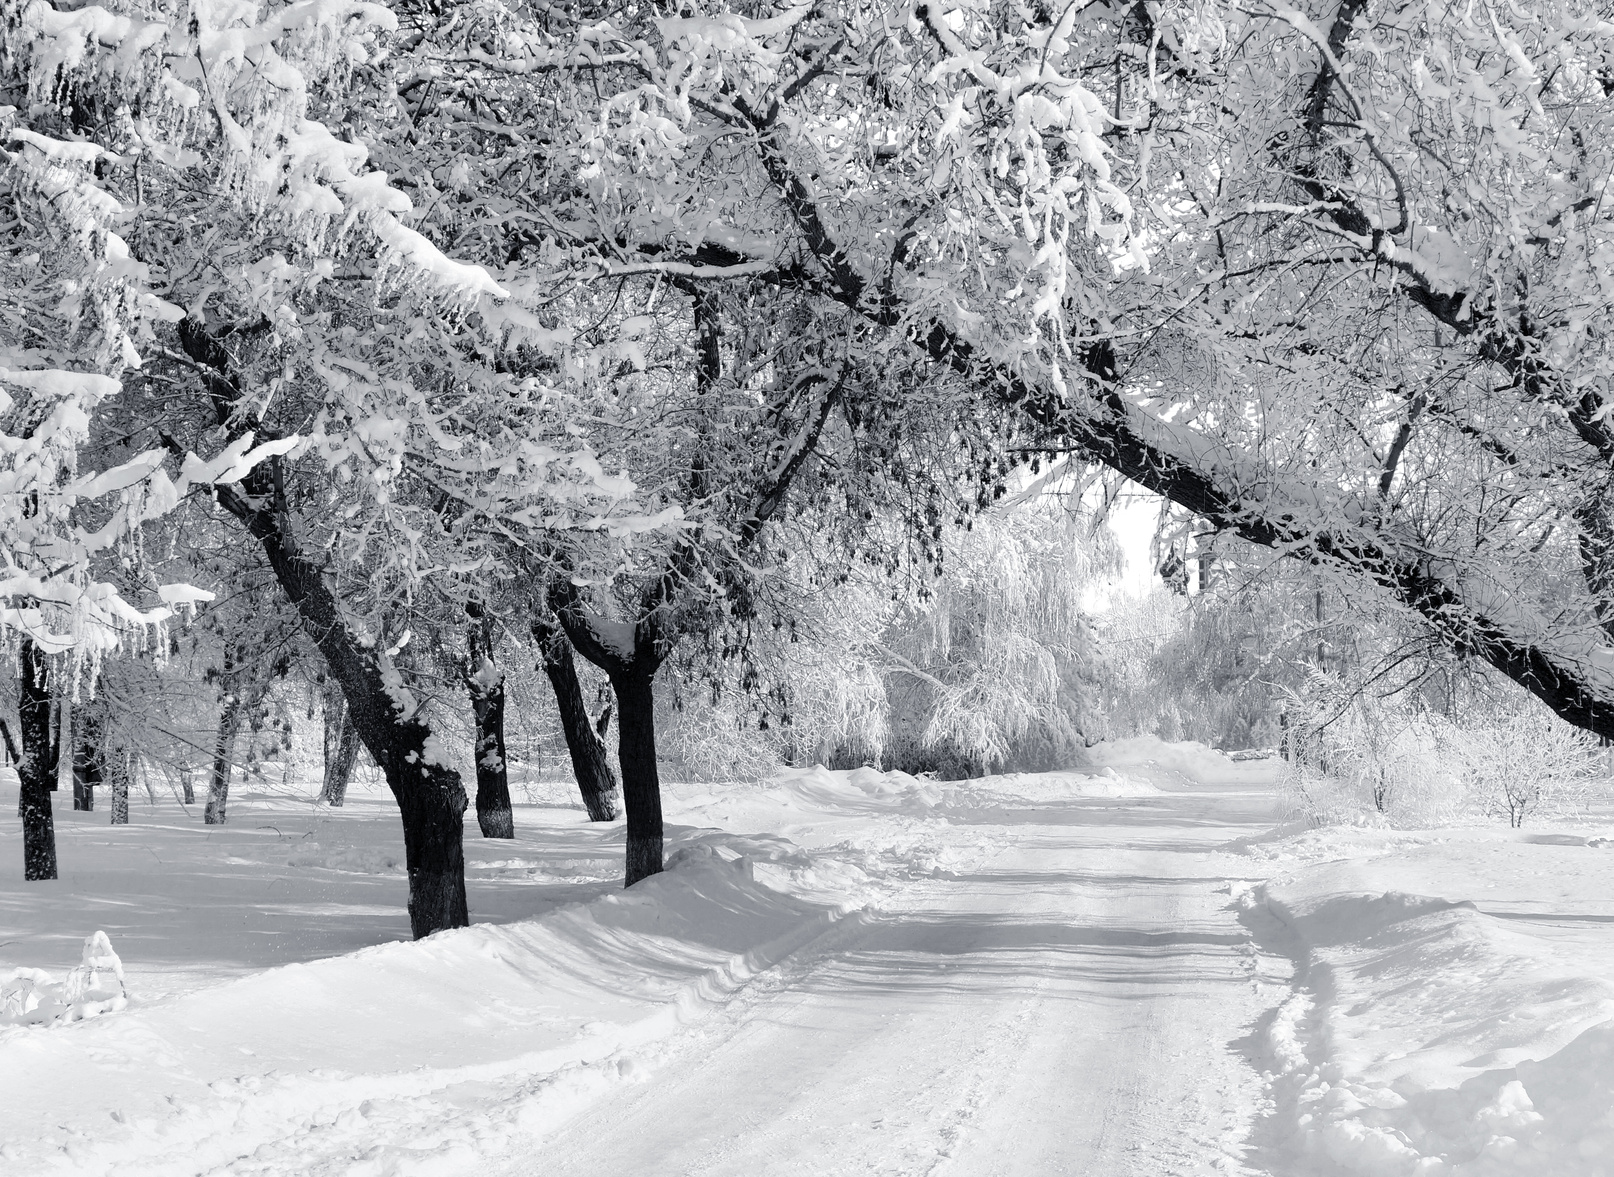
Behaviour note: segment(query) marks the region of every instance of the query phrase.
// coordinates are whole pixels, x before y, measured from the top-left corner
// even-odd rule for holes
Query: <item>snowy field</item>
[[[61,881],[23,885],[15,822],[0,839],[0,1131],[0,1174],[14,1175],[795,1174],[1515,1174],[1614,1175],[1614,827],[1579,825],[1425,831],[1276,827],[1275,761],[1233,762],[1195,746],[1133,741],[1102,749],[1084,770],[945,784],[872,771],[789,770],[763,784],[668,786],[669,871],[622,893],[620,823],[592,827],[559,786],[535,786],[511,843],[465,838],[472,928],[408,943],[400,828],[389,794],[359,788],[334,812],[280,789],[232,797],[230,825],[210,829],[169,799],[136,802],[129,827],[109,827],[106,813],[57,812]],[[71,976],[87,936],[103,930],[123,969]],[[0,805],[15,807],[15,778],[6,776]]]

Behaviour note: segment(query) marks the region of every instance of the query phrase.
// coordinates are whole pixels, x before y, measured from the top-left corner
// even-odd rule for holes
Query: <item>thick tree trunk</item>
[[[73,807],[75,811],[94,811],[94,789],[103,782],[100,754],[105,725],[101,706],[93,703],[79,709],[72,735]]]
[[[388,782],[401,811],[410,888],[409,913],[414,937],[468,925],[462,838],[467,797],[457,771],[435,760],[436,743],[428,726],[418,718],[416,705],[383,652],[360,641],[347,624],[337,598],[321,567],[300,552],[287,500],[285,470],[279,456],[262,463],[238,483],[216,485],[217,500],[259,541],[280,585],[343,692],[351,721]],[[230,353],[195,320],[184,319],[178,329],[186,354],[212,372],[205,380],[219,426],[230,426],[241,399],[239,380],[231,373]]]
[[[248,517],[288,598],[297,607],[306,632],[322,652],[347,701],[348,714],[363,743],[380,768],[400,807],[410,885],[409,913],[414,938],[469,924],[464,882],[463,817],[468,802],[457,771],[430,758],[430,728],[418,718],[408,692],[389,687],[383,656],[374,646],[364,646],[346,625],[335,596],[320,569],[297,553],[289,535],[276,519],[254,512]]]
[[[181,767],[179,770],[183,804],[189,805],[194,804],[195,800],[192,777],[192,773],[189,767]]]
[[[228,791],[235,743],[240,721],[241,707],[238,697],[232,694],[226,697],[221,712],[215,747],[215,755],[210,778],[208,797],[204,812],[204,823],[209,826],[226,824]]]
[[[324,769],[321,798],[326,804],[336,807],[344,805],[346,791],[358,756],[360,741],[357,731],[349,717],[346,701],[338,685],[332,682],[324,694]]]
[[[663,825],[655,740],[653,680],[654,672],[629,666],[611,676],[618,702],[619,760],[622,772],[623,796],[627,813],[625,886],[629,887],[663,869]]]
[[[663,825],[655,740],[653,680],[656,672],[674,643],[662,633],[658,616],[653,608],[634,626],[631,652],[606,642],[595,628],[573,585],[563,581],[551,585],[551,603],[574,648],[609,675],[616,695],[623,798],[627,817],[625,886],[629,887],[663,869]]]
[[[45,658],[33,642],[25,637],[21,644],[21,662],[19,718],[21,745],[17,766],[20,784],[20,808],[23,836],[24,876],[27,881],[55,880],[58,876],[58,870],[51,793],[57,775],[59,746],[52,741],[51,695]]]
[[[575,667],[572,646],[557,626],[535,620],[532,629],[543,657],[543,666],[554,692],[571,761],[584,805],[592,821],[613,821],[619,816],[616,801],[617,783],[609,762],[603,738],[604,733],[591,722]],[[609,723],[608,711],[601,718]]]
[[[103,773],[110,786],[111,798],[111,815],[110,824],[117,825],[129,824],[129,800],[130,768],[128,758],[122,748],[105,748],[103,752]],[[222,825],[222,806],[220,821]]]
[[[504,727],[506,693],[504,677],[499,673],[487,653],[473,654],[475,661],[465,676],[472,703],[476,732],[474,748],[477,783],[475,807],[481,833],[486,838],[514,839],[512,804],[509,792]]]

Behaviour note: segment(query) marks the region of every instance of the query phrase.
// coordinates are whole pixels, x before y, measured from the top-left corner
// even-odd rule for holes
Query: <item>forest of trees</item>
[[[1590,1],[1453,6],[1428,0],[1311,0],[1300,9],[1214,0],[803,4],[667,2],[0,0],[0,528],[6,565],[0,624],[17,670],[14,729],[28,878],[56,875],[51,792],[59,776],[126,807],[132,763],[194,766],[208,821],[227,821],[230,769],[288,731],[281,709],[318,702],[332,805],[362,748],[398,800],[416,936],[466,923],[462,820],[472,801],[484,837],[510,836],[506,687],[541,666],[590,815],[627,815],[626,883],[662,869],[660,785],[672,698],[707,692],[794,757],[893,757],[943,774],[1058,762],[1117,723],[1156,723],[1171,707],[1126,703],[1114,653],[1134,638],[1180,673],[1174,733],[1230,744],[1274,742],[1283,689],[1393,663],[1428,693],[1453,666],[1490,668],[1587,733],[1614,738],[1614,323],[1614,24]],[[1095,624],[1082,593],[1116,557],[1093,511],[1124,476],[1170,503],[1161,569],[1204,600],[1170,643],[1146,642],[1150,618]]]

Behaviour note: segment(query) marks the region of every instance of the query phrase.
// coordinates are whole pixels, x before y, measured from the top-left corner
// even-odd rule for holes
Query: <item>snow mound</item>
[[[1116,771],[1114,767],[1106,766],[1101,773],[1095,776],[1078,776],[1074,774],[1044,774],[1061,779],[1056,784],[1066,787],[1071,795],[1100,798],[1129,798],[1161,795],[1161,789],[1144,780],[1124,776]]]
[[[90,1039],[19,1026],[0,1036],[0,1080],[8,1105],[0,1126],[0,1172],[71,1172],[76,1177],[180,1177],[223,1172],[460,1172],[468,1160],[497,1154],[514,1133],[550,1130],[613,1086],[641,1081],[662,1040],[721,1006],[752,978],[820,937],[863,904],[857,886],[836,889],[831,871],[814,874],[814,857],[782,839],[704,833],[674,842],[666,870],[629,889],[558,907],[525,924],[486,924],[268,970],[164,1002],[131,1008]],[[94,986],[120,966],[100,933],[85,945],[86,980],[73,989],[78,970],[30,1008],[26,1022],[91,1015],[65,999],[124,1001]],[[53,983],[35,970],[16,970],[3,981],[6,1001]],[[810,898],[768,885],[756,877],[765,861],[775,882],[809,877],[820,892]],[[475,1091],[462,1109],[442,1097],[444,1091]]]
[[[1292,821],[1280,824],[1264,832],[1234,839],[1222,846],[1223,850],[1278,864],[1306,864],[1349,857],[1359,860],[1440,843],[1444,839],[1432,833],[1396,830],[1385,825],[1332,825],[1313,828],[1306,821]]]
[[[58,982],[46,971],[34,968],[17,968],[0,975],[0,1025],[45,1024],[77,1021],[124,1009],[128,1003],[121,960],[112,948],[109,939],[103,931],[97,931],[84,940],[80,963]]]
[[[1464,1177],[1540,1174],[1586,1177],[1609,1172],[1614,1140],[1614,987],[1541,937],[1517,931],[1468,902],[1360,886],[1380,871],[1348,862],[1316,865],[1258,888],[1233,886],[1234,897],[1257,934],[1290,937],[1300,956],[1302,987],[1279,1009],[1266,1034],[1280,1073],[1275,1082],[1279,1120],[1288,1122],[1295,1153],[1339,1172],[1384,1177],[1437,1174]]]
[[[1169,743],[1151,735],[1101,742],[1086,751],[1094,766],[1119,768],[1155,766],[1200,785],[1223,785],[1250,782],[1252,769],[1269,767],[1263,762],[1235,762],[1223,753],[1202,743],[1191,741]]]
[[[299,844],[288,857],[286,865],[302,868],[318,868],[373,875],[403,871],[404,865],[398,855],[371,847],[339,846],[323,846],[318,842],[308,841]]]
[[[812,768],[787,770],[774,778],[771,784],[798,799],[819,807],[847,809],[864,812],[877,811],[924,814],[942,804],[948,792],[948,786],[896,770],[888,772],[869,767],[846,770],[830,770],[816,764]]]

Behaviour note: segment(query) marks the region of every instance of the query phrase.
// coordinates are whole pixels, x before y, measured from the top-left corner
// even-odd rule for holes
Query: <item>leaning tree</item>
[[[138,14],[7,5],[0,35],[6,93],[6,181],[28,201],[4,228],[7,272],[40,274],[9,306],[26,346],[63,338],[61,319],[96,314],[108,323],[96,362],[109,370],[140,367],[144,381],[80,376],[62,410],[82,414],[112,395],[144,397],[142,466],[96,492],[156,485],[119,525],[192,494],[210,496],[256,545],[345,695],[349,717],[391,786],[403,816],[415,935],[466,923],[461,830],[466,792],[427,722],[406,662],[408,606],[427,579],[498,575],[505,543],[535,549],[550,532],[589,528],[608,544],[669,521],[673,513],[641,510],[631,480],[607,473],[567,425],[582,405],[568,384],[515,373],[500,357],[556,342],[537,310],[542,293],[503,286],[480,266],[453,260],[406,221],[413,202],[368,162],[368,151],[342,117],[394,124],[403,137],[408,119],[378,38],[397,26],[390,11],[364,2],[198,11],[160,4]],[[405,182],[417,186],[455,155],[452,145],[426,143]],[[28,355],[19,366],[40,370],[47,357]]]
[[[637,270],[695,268],[710,283],[780,272],[1015,409],[1028,448],[1068,451],[1105,464],[1178,503],[1215,529],[1311,563],[1321,575],[1389,594],[1458,649],[1488,661],[1576,725],[1614,735],[1614,574],[1608,504],[1614,452],[1608,407],[1611,220],[1604,189],[1614,149],[1614,35],[1595,4],[1565,0],[1479,13],[1442,4],[1319,0],[1299,8],[1227,3],[917,4],[903,13],[854,0],[826,6],[743,5],[716,11],[602,7],[581,26],[509,10],[498,30],[452,57],[507,78],[587,73],[600,97],[573,123],[592,218],[550,216],[534,229],[550,250]]]

